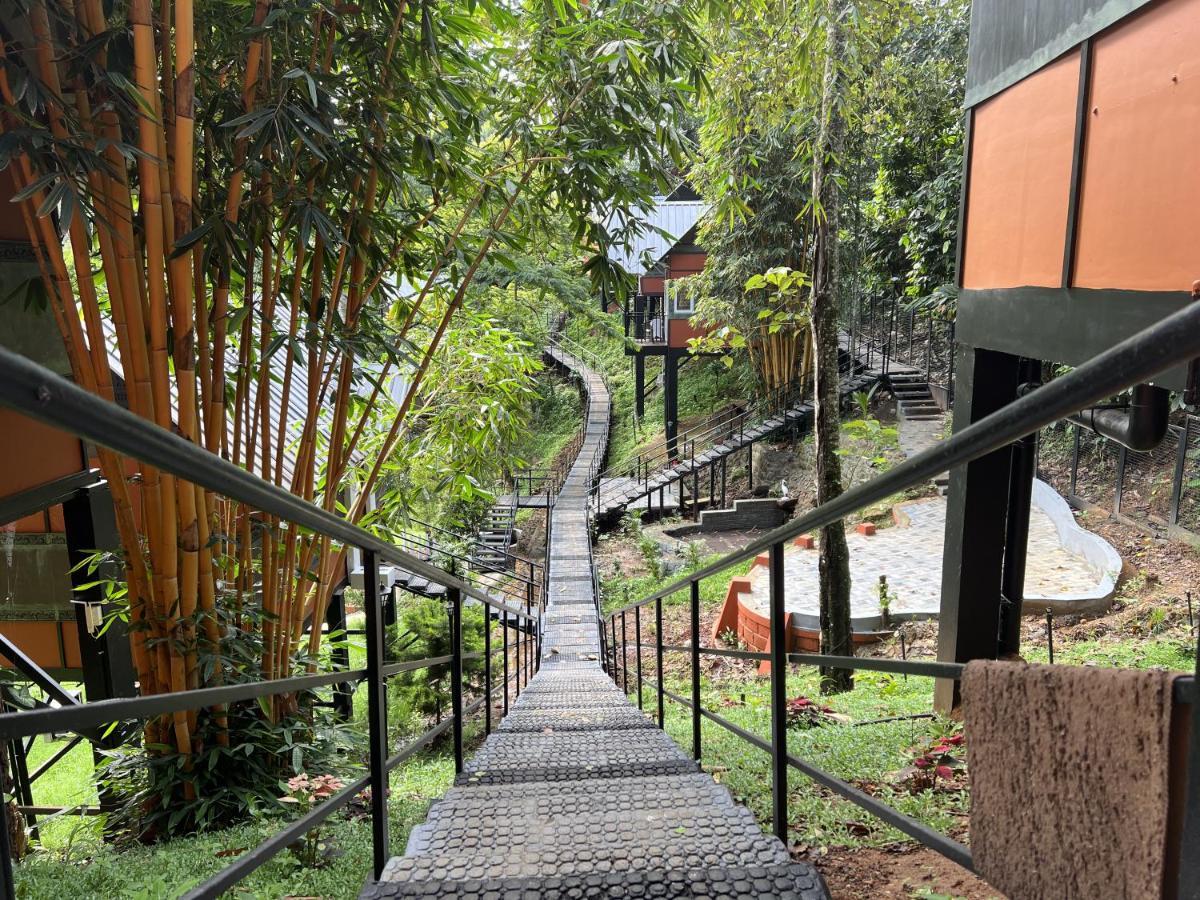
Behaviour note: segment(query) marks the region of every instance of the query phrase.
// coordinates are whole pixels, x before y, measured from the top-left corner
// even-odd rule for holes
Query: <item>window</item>
[[[672,312],[677,315],[692,315],[694,311],[694,303],[693,298],[689,295],[681,295],[678,289],[678,280],[668,280],[666,283],[666,289],[668,298]]]

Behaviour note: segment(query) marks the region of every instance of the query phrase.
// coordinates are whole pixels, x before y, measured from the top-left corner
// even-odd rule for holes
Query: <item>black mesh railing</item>
[[[263,698],[321,690],[360,680],[367,688],[369,757],[364,775],[231,862],[211,878],[183,895],[188,898],[216,898],[370,788],[374,878],[378,877],[390,855],[387,803],[389,773],[448,731],[452,735],[456,772],[463,769],[463,727],[465,719],[483,709],[485,731],[491,731],[495,687],[503,687],[503,709],[507,712],[510,682],[519,689],[536,671],[540,657],[541,617],[514,604],[508,604],[432,563],[274,485],[112,403],[106,401],[7,349],[0,348],[0,402],[33,418],[153,466],[246,507],[328,538],[334,546],[358,548],[363,558],[366,665],[362,668],[327,672],[58,707],[47,706],[0,715],[0,742],[62,732],[88,733],[92,729]],[[398,568],[445,587],[450,654],[394,663],[385,663],[380,566]],[[397,750],[389,737],[385,689],[388,679],[400,673],[442,665],[450,666],[451,714]],[[486,616],[483,653],[463,653],[461,613],[466,602],[480,603],[501,619],[502,646],[495,649]],[[0,898],[16,897],[7,827],[0,827]],[[465,703],[463,663],[481,658],[485,667],[482,696]],[[494,685],[493,658],[503,652],[503,683]]]
[[[609,637],[605,668],[627,691],[649,684],[656,692],[658,724],[664,726],[666,699],[690,709],[693,754],[698,761],[703,753],[701,720],[707,719],[771,756],[772,829],[781,840],[787,840],[789,770],[795,769],[837,795],[853,803],[912,838],[970,870],[974,866],[969,848],[836,776],[787,752],[786,677],[792,664],[959,680],[964,666],[953,662],[873,659],[787,651],[787,613],[785,608],[784,549],[788,540],[841,522],[846,516],[923,483],[941,473],[998,450],[1081,409],[1093,406],[1200,354],[1200,307],[1199,303],[1173,315],[1092,359],[1072,372],[1028,394],[891,469],[711,563],[608,615],[601,631]],[[757,652],[705,647],[700,629],[700,588],[703,580],[720,575],[762,553],[768,553],[769,652]],[[706,655],[770,662],[770,735],[765,737],[753,733],[701,705],[700,659]],[[1200,717],[1197,713],[1196,676],[1186,676],[1175,680],[1175,701],[1190,705],[1190,747],[1185,774],[1187,783],[1178,897],[1200,898]],[[691,639],[687,646],[663,644],[662,605],[666,598],[688,591]],[[668,653],[686,654],[690,661],[690,697],[668,691],[664,684],[664,656]],[[643,611],[653,605],[656,638],[651,645],[641,642]],[[653,679],[646,677],[642,656],[653,653]],[[630,683],[630,618],[634,637],[633,687]]]

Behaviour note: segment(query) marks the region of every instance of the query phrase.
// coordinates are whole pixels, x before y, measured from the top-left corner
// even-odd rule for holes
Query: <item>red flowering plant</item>
[[[913,756],[911,765],[900,771],[898,780],[914,794],[930,790],[960,790],[963,786],[962,782],[966,769],[966,762],[955,754],[961,754],[965,748],[963,735],[959,733],[931,739],[912,749]]]
[[[788,728],[807,729],[845,721],[845,717],[835,713],[832,708],[819,704],[804,696],[798,696],[787,701],[786,714]]]
[[[286,781],[286,792],[278,799],[282,803],[296,806],[302,816],[344,788],[344,782],[335,776],[326,774],[311,777],[306,774],[299,774]],[[326,865],[342,854],[322,835],[320,827],[314,827],[300,840],[291,845],[290,849],[304,867],[315,868]]]

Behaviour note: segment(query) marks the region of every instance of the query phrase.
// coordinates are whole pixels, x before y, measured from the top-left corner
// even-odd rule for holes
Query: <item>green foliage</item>
[[[445,602],[422,598],[405,604],[401,607],[397,625],[389,630],[388,639],[392,656],[401,662],[449,655],[451,650],[449,620]],[[449,662],[400,673],[390,681],[392,694],[399,703],[402,716],[411,711],[422,716],[440,716],[449,708],[451,697]],[[469,604],[462,607],[462,649],[464,654],[481,653],[484,645],[484,611],[478,604]],[[469,681],[471,675],[483,671],[484,661],[480,658],[463,661],[464,679]]]
[[[852,188],[859,196],[856,212],[842,221],[850,231],[861,290],[878,295],[900,294],[921,308],[953,313],[956,297],[953,266],[961,176],[963,142],[961,104],[964,88],[969,6],[968,0],[920,0],[912,4],[902,28],[884,45],[866,77],[855,85],[856,103],[862,110],[861,129],[853,130],[847,156],[851,160]]]
[[[169,745],[150,747],[132,743],[104,753],[106,760],[98,775],[101,786],[121,800],[115,823],[126,841],[154,841],[165,836],[204,832],[283,809],[281,784],[298,771],[317,776],[343,774],[350,759],[362,749],[358,734],[333,720],[330,711],[305,703],[305,711],[271,720],[257,704],[237,704],[229,710],[229,745],[222,745],[212,718],[203,719],[196,733],[199,749],[186,758]],[[180,783],[188,787],[185,798],[177,793],[169,805],[162,802]]]

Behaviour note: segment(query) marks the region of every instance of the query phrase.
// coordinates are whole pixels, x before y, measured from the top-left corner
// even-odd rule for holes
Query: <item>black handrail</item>
[[[836,669],[866,669],[959,680],[964,667],[958,663],[921,660],[881,660],[816,653],[788,653],[783,571],[785,542],[800,534],[834,525],[850,514],[1003,447],[1075,411],[1116,395],[1133,384],[1146,383],[1171,366],[1200,357],[1200,304],[1193,304],[1119,343],[1068,374],[1020,398],[903,463],[707,565],[608,615],[612,638],[610,674],[616,681],[619,657],[621,682],[627,684],[628,651],[623,626],[618,650],[617,621],[633,610],[636,624],[642,608],[654,603],[657,625],[654,645],[659,726],[664,725],[663,699],[670,699],[691,710],[694,755],[698,760],[702,751],[701,718],[707,719],[770,754],[772,771],[772,824],[775,835],[787,841],[787,771],[795,769],[925,845],[966,868],[973,869],[970,849],[844,781],[788,753],[786,737],[786,678],[789,664],[813,665]],[[700,582],[758,555],[769,550],[768,573],[770,644],[767,653],[702,648],[699,619]],[[700,695],[700,658],[708,654],[771,662],[771,736],[769,741],[702,707]],[[1193,747],[1186,764],[1187,788],[1179,877],[1179,896],[1200,897],[1200,712],[1197,708],[1200,651],[1197,647],[1197,674],[1176,680],[1175,701],[1191,705],[1190,739]],[[688,589],[692,638],[689,646],[664,645],[662,638],[662,600]],[[663,684],[663,656],[671,651],[690,655],[691,699],[667,691]],[[639,703],[642,686],[641,657],[644,646],[638,633],[636,644]]]
[[[130,698],[98,701],[67,708],[44,708],[0,714],[0,741],[65,730],[77,731],[130,719],[140,719],[278,694],[314,690],[354,679],[364,680],[368,686],[369,774],[334,795],[188,893],[188,898],[215,898],[333,813],[369,785],[372,790],[373,877],[378,878],[390,853],[387,814],[387,773],[448,728],[453,728],[456,772],[463,770],[462,721],[469,713],[492,702],[490,624],[486,624],[485,680],[484,697],[464,708],[462,690],[461,604],[467,596],[502,614],[505,701],[507,709],[509,648],[508,629],[513,622],[528,622],[524,635],[513,642],[518,654],[517,689],[533,675],[539,661],[530,650],[540,642],[541,616],[501,602],[475,586],[329,512],[290,493],[111,402],[105,400],[13,352],[0,347],[0,403],[30,417],[176,475],[182,479],[363,552],[367,664],[364,668]],[[446,588],[452,652],[450,656],[384,665],[379,565],[385,561]],[[384,682],[392,674],[450,661],[453,671],[451,716],[389,758]],[[0,827],[0,897],[11,900],[15,895],[7,828]]]

